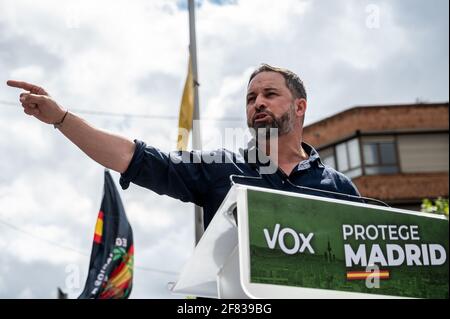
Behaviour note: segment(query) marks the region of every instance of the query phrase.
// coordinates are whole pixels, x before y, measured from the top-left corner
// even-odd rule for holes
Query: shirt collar
[[[301,161],[297,166],[297,171],[306,170],[304,169],[309,169],[314,162],[318,161],[318,166],[323,165],[320,159],[319,153],[310,145],[304,142],[301,143],[302,147],[308,155],[308,159]]]
[[[297,171],[300,171],[308,169],[311,167],[312,163],[317,162],[318,167],[319,166],[323,166],[323,164],[321,160],[318,152],[310,145],[304,142],[301,143],[302,147],[308,155],[308,159],[301,161],[297,166]],[[241,154],[246,158],[247,158],[249,150],[250,151],[255,151],[256,146],[254,142],[251,141],[248,146],[248,148]],[[259,161],[257,162],[258,166],[260,165]],[[244,155],[244,152],[248,153]]]

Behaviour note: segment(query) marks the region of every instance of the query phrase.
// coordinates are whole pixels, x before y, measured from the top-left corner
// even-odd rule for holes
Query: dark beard
[[[278,118],[271,112],[267,110],[255,113],[254,117],[260,113],[265,113],[269,115],[273,120],[269,123],[257,123],[248,121],[248,127],[257,130],[255,138],[259,139],[262,138],[267,140],[273,137],[277,137],[282,136],[292,131],[293,127],[294,105],[291,105],[288,111],[287,111]],[[275,136],[271,136],[271,129],[277,129]]]

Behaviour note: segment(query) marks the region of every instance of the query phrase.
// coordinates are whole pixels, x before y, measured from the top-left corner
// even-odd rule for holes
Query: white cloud
[[[128,214],[133,215],[133,221],[141,227],[146,229],[150,232],[152,228],[166,228],[169,226],[173,226],[173,217],[165,211],[160,211],[162,210],[152,208],[150,210],[141,203],[137,202],[132,202],[127,208]]]
[[[11,77],[14,78],[28,78],[32,81],[38,83],[42,81],[44,75],[44,71],[41,66],[37,65],[30,65],[28,66],[22,67],[15,69],[11,72]]]
[[[31,288],[29,287],[27,287],[19,293],[18,298],[19,299],[34,299],[38,296],[35,296]]]
[[[72,244],[72,240],[65,238],[70,237],[71,232],[67,229],[60,226],[49,226],[45,227],[41,226],[23,226],[20,228],[31,234],[40,234],[40,237],[32,237],[25,235],[21,236],[13,235],[15,239],[8,244],[5,252],[12,258],[22,263],[31,264],[34,262],[44,262],[56,265],[64,266],[68,263],[78,262],[80,259],[80,254],[70,249],[70,246],[65,246],[66,243]],[[53,244],[48,244],[47,240],[52,243],[56,243],[59,245]]]

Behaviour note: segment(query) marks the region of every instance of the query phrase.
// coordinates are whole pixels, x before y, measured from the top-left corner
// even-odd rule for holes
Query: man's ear
[[[296,115],[300,117],[304,117],[307,107],[307,103],[306,99],[302,98],[298,98],[294,100]]]

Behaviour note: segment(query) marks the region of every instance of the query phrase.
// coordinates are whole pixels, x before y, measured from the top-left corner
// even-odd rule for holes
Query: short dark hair
[[[307,99],[307,94],[303,82],[298,75],[288,69],[276,67],[266,64],[261,64],[261,66],[256,69],[251,75],[248,83],[249,85],[254,77],[260,73],[265,72],[275,72],[281,74],[285,79],[287,88],[289,89],[292,94],[294,98],[302,98]]]

